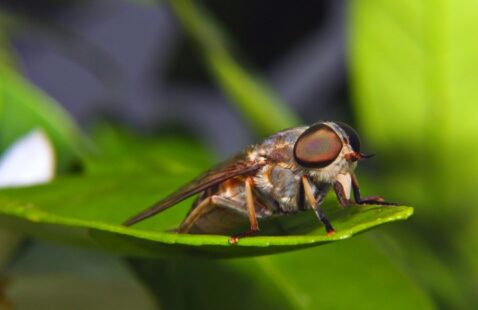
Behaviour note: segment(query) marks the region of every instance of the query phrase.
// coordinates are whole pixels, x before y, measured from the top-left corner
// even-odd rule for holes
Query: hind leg
[[[188,233],[194,225],[198,219],[199,219],[204,215],[212,211],[215,207],[222,206],[234,209],[241,210],[243,204],[239,201],[217,195],[212,195],[199,202],[197,206],[190,212],[186,218],[179,227],[178,232],[183,233]]]

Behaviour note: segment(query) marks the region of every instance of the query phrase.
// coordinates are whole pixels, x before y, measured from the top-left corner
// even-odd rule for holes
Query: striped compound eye
[[[307,129],[305,132],[300,135],[294,147],[294,157],[297,162],[304,167],[321,168],[325,167],[333,162],[339,154],[343,146],[340,138],[334,130],[325,124],[316,124]]]

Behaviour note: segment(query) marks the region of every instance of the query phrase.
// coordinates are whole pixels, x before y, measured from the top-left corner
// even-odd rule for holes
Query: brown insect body
[[[127,221],[124,225],[131,225],[166,209],[189,196],[200,193],[190,212],[179,228],[179,232],[188,233],[223,234],[243,225],[249,220],[252,230],[231,238],[231,242],[236,242],[239,238],[258,231],[257,220],[296,212],[312,208],[319,219],[325,226],[328,233],[333,233],[333,228],[321,210],[320,205],[328,191],[333,187],[342,206],[351,205],[350,193],[353,188],[356,203],[365,204],[381,204],[390,205],[395,204],[386,202],[380,197],[361,198],[356,178],[353,173],[358,159],[368,158],[360,152],[360,143],[354,130],[346,124],[335,122],[321,122],[309,127],[305,126],[284,130],[269,137],[261,143],[251,146],[242,153],[206,173],[152,207]]]

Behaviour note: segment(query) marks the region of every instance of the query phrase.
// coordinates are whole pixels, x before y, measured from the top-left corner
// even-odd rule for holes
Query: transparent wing
[[[123,225],[129,226],[152,216],[169,208],[183,200],[193,195],[203,191],[230,178],[241,175],[250,174],[258,170],[266,164],[264,162],[250,161],[242,159],[238,160],[235,158],[201,175],[172,194],[154,205],[148,209],[127,220]]]

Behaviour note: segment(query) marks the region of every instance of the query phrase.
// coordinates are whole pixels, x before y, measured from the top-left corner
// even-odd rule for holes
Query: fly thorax
[[[266,165],[259,170],[254,177],[254,183],[256,187],[260,190],[265,193],[268,193],[272,191],[273,185],[269,177],[270,173],[270,169],[271,167]]]

